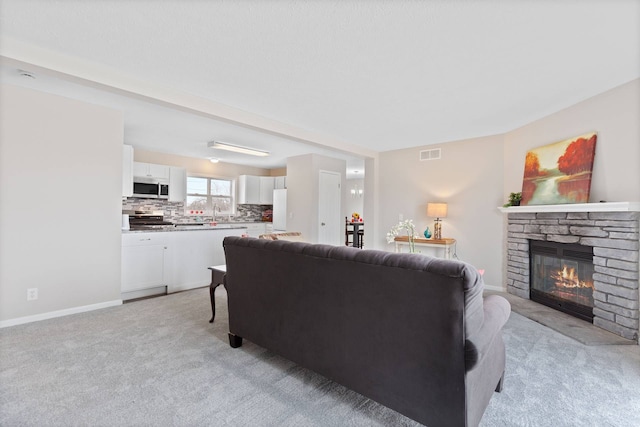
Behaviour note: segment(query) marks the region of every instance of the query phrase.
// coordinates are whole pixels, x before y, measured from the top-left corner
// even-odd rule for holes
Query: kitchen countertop
[[[147,229],[129,230],[122,230],[122,234],[129,233],[161,232],[171,232],[194,231],[226,230],[233,229],[244,229],[247,227],[240,224],[219,224],[215,226],[203,225],[193,225],[174,227],[176,226],[166,226],[154,228]]]

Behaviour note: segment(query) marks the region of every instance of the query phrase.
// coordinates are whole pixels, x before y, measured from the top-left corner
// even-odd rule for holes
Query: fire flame
[[[594,288],[593,282],[588,282],[580,280],[577,273],[574,268],[567,267],[566,265],[563,265],[563,268],[552,275],[552,278],[556,281],[556,285],[560,287],[571,288]]]

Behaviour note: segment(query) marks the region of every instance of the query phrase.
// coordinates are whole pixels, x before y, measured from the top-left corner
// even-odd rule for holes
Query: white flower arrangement
[[[409,252],[414,253],[415,251],[414,239],[415,235],[415,226],[410,218],[409,220],[400,221],[397,225],[393,226],[387,234],[386,237],[388,243],[393,243],[395,238],[400,234],[406,233],[408,237],[409,243]]]

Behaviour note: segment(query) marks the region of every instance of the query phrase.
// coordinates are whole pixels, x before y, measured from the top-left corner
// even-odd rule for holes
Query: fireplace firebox
[[[593,309],[594,305],[593,296],[594,285],[593,278],[594,269],[593,262],[593,248],[589,246],[543,241],[529,240],[530,266],[530,299],[587,321],[593,322]]]

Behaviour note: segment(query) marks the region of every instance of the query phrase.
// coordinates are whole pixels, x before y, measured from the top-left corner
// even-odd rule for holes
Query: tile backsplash
[[[122,201],[122,210],[137,210],[162,211],[164,215],[165,220],[177,223],[199,222],[212,220],[212,215],[185,215],[184,202],[171,202],[164,200],[128,197]],[[273,209],[271,205],[237,205],[236,214],[227,219],[227,215],[217,215],[218,222],[261,222],[264,211]]]
[[[247,222],[258,221],[262,221],[263,213],[268,210],[272,210],[272,205],[260,205],[246,204],[244,205],[237,205],[237,209],[235,221],[242,221]]]

